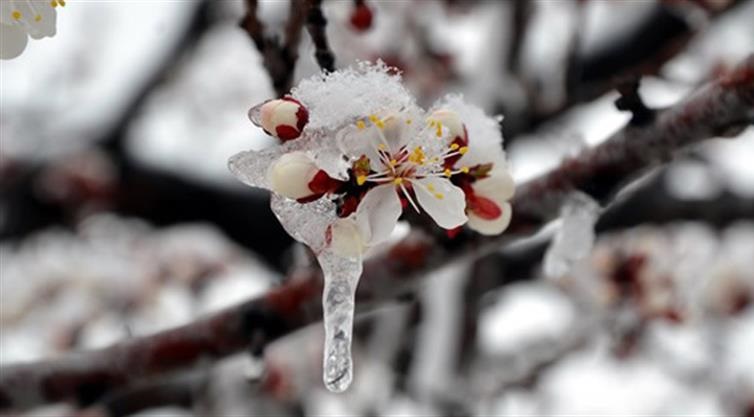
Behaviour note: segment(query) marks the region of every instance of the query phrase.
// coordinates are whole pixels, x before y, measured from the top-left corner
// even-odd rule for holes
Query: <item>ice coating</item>
[[[558,277],[562,276],[570,271],[574,263],[586,257],[591,251],[595,238],[594,226],[601,211],[599,204],[590,197],[582,193],[574,193],[568,197],[561,210],[562,225],[556,234],[544,258],[544,273],[550,277]]]
[[[324,279],[323,304],[323,318],[325,329],[325,343],[323,355],[323,381],[328,390],[335,392],[343,392],[350,386],[353,376],[353,369],[351,353],[353,320],[355,305],[355,293],[362,270],[362,264],[361,259],[353,258],[346,258],[336,255],[329,251],[324,251],[317,257],[323,271]]]

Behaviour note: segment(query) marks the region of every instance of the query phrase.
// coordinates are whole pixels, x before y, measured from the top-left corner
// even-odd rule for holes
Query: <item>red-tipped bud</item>
[[[371,28],[373,19],[373,11],[367,6],[365,2],[359,2],[354,8],[351,14],[350,18],[350,22],[352,26],[356,31],[363,32],[368,30]]]
[[[285,97],[281,99],[271,100],[263,104],[259,109],[257,119],[254,107],[250,112],[250,117],[254,123],[260,126],[269,134],[278,138],[283,141],[293,140],[299,137],[309,118],[308,110],[298,101],[290,97]]]

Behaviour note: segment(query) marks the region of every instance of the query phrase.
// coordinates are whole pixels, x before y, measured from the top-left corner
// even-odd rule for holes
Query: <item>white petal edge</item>
[[[28,36],[26,32],[18,26],[12,25],[0,24],[0,59],[12,59],[18,57],[25,49],[28,42]]]
[[[385,241],[389,238],[398,221],[403,209],[394,185],[390,184],[384,184],[376,187],[367,192],[357,208],[355,215],[356,220],[369,247]]]
[[[489,176],[474,183],[473,188],[476,194],[490,199],[499,204],[505,203],[512,198],[515,192],[515,184],[509,172],[504,168],[494,167]]]
[[[506,202],[499,205],[502,211],[501,216],[493,220],[489,220],[483,219],[475,215],[471,211],[469,214],[468,226],[473,230],[484,235],[499,235],[509,226],[512,215],[512,208],[510,204]]]
[[[332,252],[339,256],[346,258],[360,258],[366,249],[366,243],[358,225],[352,217],[337,220],[330,226],[331,239],[330,248]]]
[[[452,184],[448,179],[437,177],[429,177],[412,181],[418,202],[422,209],[441,227],[445,229],[452,229],[463,225],[468,219],[465,213],[466,204],[464,192],[458,187]]]

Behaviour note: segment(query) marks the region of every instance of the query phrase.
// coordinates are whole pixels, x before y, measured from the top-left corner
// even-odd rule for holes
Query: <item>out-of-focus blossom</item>
[[[63,8],[66,4],[65,0],[2,0],[0,4],[0,59],[11,59],[17,57],[25,50],[29,37],[36,39],[55,36],[56,30],[56,9],[59,5]]]

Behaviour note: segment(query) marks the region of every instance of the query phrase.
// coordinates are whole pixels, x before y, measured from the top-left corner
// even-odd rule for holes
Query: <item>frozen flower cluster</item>
[[[0,0],[0,59],[11,59],[20,55],[26,47],[29,36],[35,39],[54,36],[56,31],[56,8],[66,6],[66,0]]]
[[[340,392],[349,386],[352,378],[351,341],[355,292],[362,269],[361,260],[366,250],[389,239],[404,210],[413,210],[426,215],[451,235],[465,225],[482,234],[495,235],[503,232],[511,220],[511,207],[508,201],[513,195],[514,185],[506,165],[498,119],[486,116],[481,109],[467,104],[458,96],[447,96],[427,111],[420,108],[394,71],[383,64],[362,63],[353,68],[316,76],[302,82],[288,96],[260,104],[249,111],[250,120],[280,140],[282,145],[258,151],[244,151],[230,158],[229,168],[244,183],[272,191],[272,209],[288,233],[311,248],[317,255],[325,280],[323,303],[325,331],[324,381],[329,390]]]
[[[387,66],[362,63],[354,68],[305,80],[286,97],[269,101],[251,109],[249,117],[269,134],[282,140],[281,146],[259,152],[242,152],[232,157],[229,164],[231,171],[246,184],[271,190],[275,195],[273,207],[284,225],[303,221],[299,218],[315,212],[326,220],[313,230],[289,229],[295,237],[308,244],[317,252],[329,247],[336,255],[358,258],[369,248],[388,239],[404,209],[427,214],[439,227],[452,231],[464,225],[482,234],[493,235],[503,232],[511,219],[511,207],[508,201],[513,196],[514,184],[506,166],[498,120],[487,116],[479,109],[463,102],[459,96],[448,96],[426,111],[417,106],[413,98]]]

